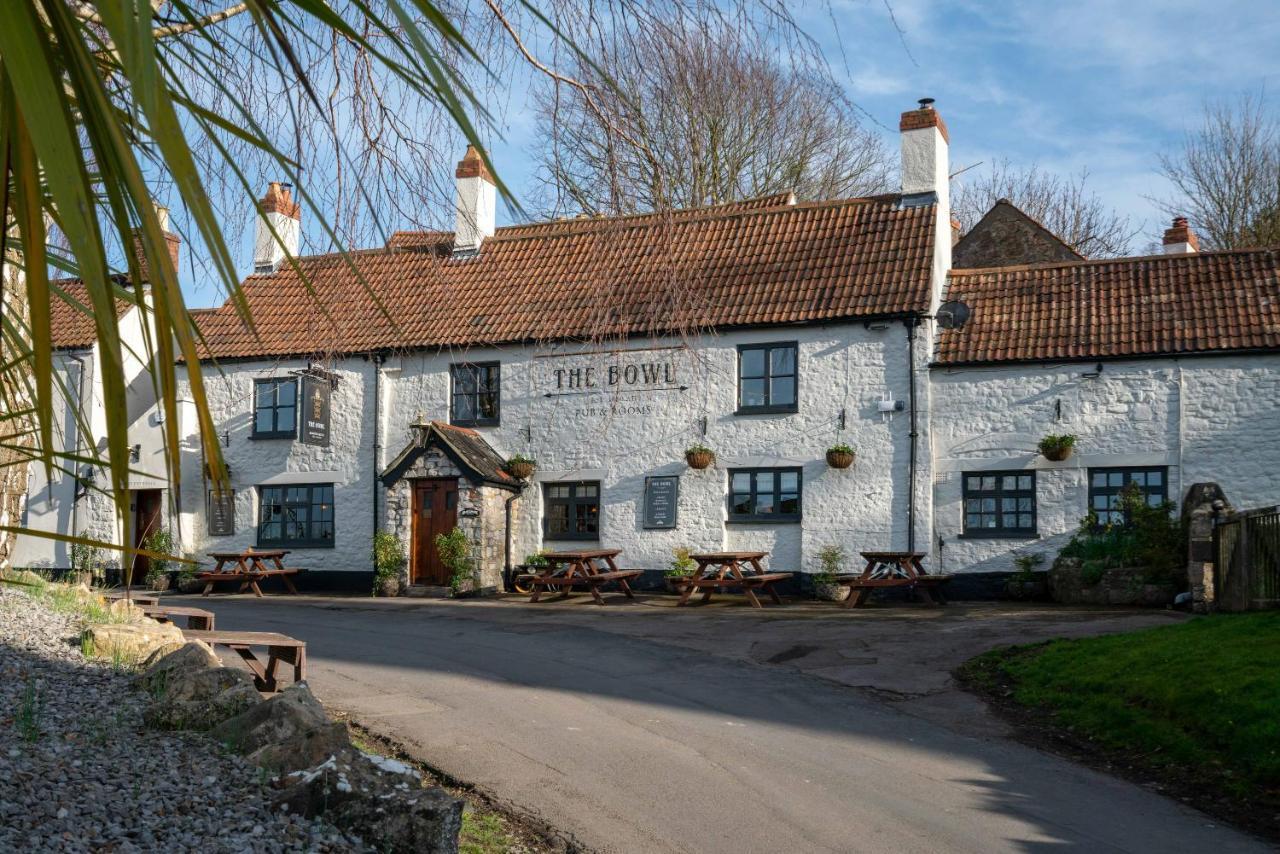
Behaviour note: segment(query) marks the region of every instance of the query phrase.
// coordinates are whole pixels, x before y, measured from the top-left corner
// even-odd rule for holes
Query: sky
[[[1139,233],[1133,244],[1137,253],[1159,238],[1167,223],[1151,198],[1168,198],[1172,191],[1158,173],[1158,155],[1175,150],[1186,133],[1197,126],[1203,103],[1266,91],[1273,111],[1280,107],[1280,0],[1131,0],[1117,3],[1110,0],[825,0],[821,3],[788,4],[801,27],[820,45],[836,79],[896,153],[898,114],[931,96],[950,130],[952,173],[967,166],[1007,158],[1015,167],[1036,164],[1050,172],[1076,175],[1087,168],[1090,188],[1131,221]],[[513,80],[510,92],[501,93],[503,123],[491,153],[502,176],[519,197],[530,194],[535,169],[530,143],[534,122],[526,80]],[[189,305],[198,306],[219,302],[209,288],[189,288]],[[500,211],[499,224],[513,221],[510,212]]]

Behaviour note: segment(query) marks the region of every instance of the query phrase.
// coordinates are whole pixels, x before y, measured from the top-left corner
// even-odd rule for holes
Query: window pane
[[[795,374],[795,348],[789,347],[770,349],[770,370],[773,375],[790,374]]]
[[[493,419],[498,416],[497,395],[493,393],[485,393],[479,396],[478,403],[478,417],[486,419]]]
[[[277,403],[282,406],[294,406],[296,398],[296,393],[297,385],[295,380],[289,380],[277,384]]]
[[[476,397],[466,394],[455,393],[453,400],[454,407],[453,418],[459,421],[474,420],[476,417]]]
[[[499,370],[498,366],[487,366],[479,369],[478,386],[480,391],[487,392],[497,392],[499,389]]]
[[[734,492],[732,498],[732,512],[736,514],[741,514],[746,515],[752,513],[751,498],[750,493],[740,493]]]
[[[285,432],[292,431],[295,427],[295,409],[292,407],[279,407],[276,413],[276,430]]]
[[[1019,483],[1018,488],[1024,491],[1030,491],[1034,489],[1033,482],[1033,476],[1029,475],[1020,475],[1018,478]]]
[[[454,370],[454,390],[455,394],[464,394],[468,395],[473,394],[477,391],[477,383],[475,370],[468,366],[457,366]]]
[[[760,349],[741,350],[740,374],[743,378],[756,377],[763,377],[765,373],[765,351]]]
[[[568,507],[565,505],[550,505],[547,509],[547,529],[549,534],[562,534],[568,532]]]
[[[799,473],[795,472],[779,472],[780,490],[784,492],[796,492],[799,488]]]
[[[1017,511],[1017,498],[1003,498],[1001,504],[1002,512],[1009,513]]]
[[[975,498],[970,498],[965,500],[965,508],[966,512],[973,512],[975,513],[980,511],[980,500]]]
[[[590,483],[592,484],[580,484],[576,493],[581,496],[594,497],[598,495],[598,484]]]
[[[1131,482],[1140,486],[1146,486],[1146,474],[1143,472],[1134,472],[1131,476]]]
[[[982,479],[982,490],[989,491],[995,490],[997,478],[994,476],[984,476]]]
[[[1163,485],[1163,472],[1159,471],[1153,471],[1148,473],[1148,484],[1153,487],[1159,487]]]
[[[1017,509],[1020,511],[1025,511],[1030,512],[1033,508],[1032,503],[1033,499],[1027,497],[1017,499],[1018,505]]]
[[[966,528],[977,528],[981,527],[981,517],[977,514],[968,514],[966,518]]]
[[[997,528],[996,519],[994,515],[983,515],[984,523],[984,527],[989,528]]]
[[[732,475],[731,484],[731,488],[734,493],[749,493],[751,486],[751,475],[747,472],[736,472]]]
[[[1092,485],[1095,487],[1105,487],[1107,484],[1107,476],[1105,472],[1094,472],[1092,476]]]
[[[741,385],[741,397],[740,406],[747,407],[765,406],[766,402],[766,379],[743,379]]]
[[[781,494],[779,504],[779,512],[785,514],[796,514],[800,513],[799,498],[798,494],[785,492]]]
[[[1158,507],[1163,501],[1162,495],[1157,494],[1148,494],[1146,497],[1147,505],[1151,507]]]
[[[274,432],[274,413],[271,409],[257,410],[254,430],[259,433]]]
[[[570,489],[567,485],[554,485],[549,487],[548,488],[548,496],[552,498],[568,498]]]
[[[983,513],[994,513],[996,506],[996,502],[994,498],[986,498],[981,500],[981,505]]]
[[[770,471],[755,473],[755,490],[758,494],[767,493],[772,496],[775,490],[775,473]]]
[[[757,493],[755,512],[758,514],[771,514],[775,512],[775,502],[772,490],[766,493]]]
[[[777,406],[784,406],[796,404],[796,390],[794,377],[787,377],[776,377],[771,380],[771,394],[770,405]]]
[[[1124,479],[1123,481],[1124,476],[1123,472],[1111,472],[1107,474],[1108,480],[1108,485],[1114,487],[1119,487],[1123,485]]]
[[[1015,475],[1011,475],[1002,477],[1002,489],[1009,491],[1017,490],[1017,485],[1018,477]]]
[[[1018,527],[1025,529],[1030,529],[1032,526],[1032,516],[1029,514],[1019,514],[1018,519]]]
[[[975,476],[967,476],[967,489],[970,491],[977,491],[981,489],[981,477]]]

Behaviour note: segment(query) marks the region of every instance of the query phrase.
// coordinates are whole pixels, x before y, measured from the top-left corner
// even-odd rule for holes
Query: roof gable
[[[505,461],[480,434],[473,430],[454,426],[436,420],[427,424],[414,425],[416,436],[384,470],[379,476],[385,486],[391,486],[409,473],[417,461],[432,448],[439,448],[461,472],[476,484],[487,484],[518,492],[521,484],[505,470]]]
[[[982,268],[1037,263],[1084,260],[1084,256],[1039,222],[1006,199],[999,199],[985,215],[953,246],[952,259],[954,268]]]

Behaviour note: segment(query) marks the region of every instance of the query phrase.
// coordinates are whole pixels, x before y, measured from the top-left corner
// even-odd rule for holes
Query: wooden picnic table
[[[793,572],[766,572],[760,562],[768,556],[767,552],[743,552],[692,553],[689,557],[696,562],[697,568],[689,578],[678,582],[685,587],[678,605],[686,605],[695,591],[702,590],[702,603],[709,601],[715,588],[739,587],[752,606],[758,608],[764,607],[755,593],[757,589],[767,593],[775,604],[783,604],[781,599],[774,588],[774,584],[793,577]]]
[[[873,552],[860,552],[867,564],[862,574],[836,576],[835,583],[851,588],[843,604],[844,608],[855,608],[865,604],[874,590],[893,587],[907,587],[915,591],[930,605],[945,604],[939,588],[950,577],[927,574],[921,562],[928,553],[920,552],[894,551]]]
[[[121,588],[104,591],[102,595],[105,600],[112,601],[122,600],[127,598],[133,605],[157,605],[159,602],[159,597],[153,593],[141,593]]]
[[[226,581],[240,581],[239,593],[251,589],[260,598],[263,594],[258,585],[259,581],[273,576],[281,578],[290,593],[298,593],[290,577],[301,572],[296,568],[284,567],[283,558],[290,552],[286,550],[257,550],[250,548],[240,552],[228,552],[208,553],[216,562],[214,570],[197,575],[197,579],[206,582],[202,595],[207,596],[211,593],[216,583]]]
[[[218,631],[185,629],[182,633],[187,640],[200,640],[214,646],[222,646],[232,649],[243,659],[253,674],[257,688],[264,692],[276,692],[279,686],[277,671],[281,662],[293,666],[295,684],[306,680],[306,643],[285,635],[271,632],[237,631]],[[269,654],[265,667],[251,649],[256,646],[265,646]]]
[[[635,599],[628,582],[642,574],[642,570],[623,570],[618,568],[615,558],[621,553],[621,549],[585,549],[545,553],[541,556],[548,562],[543,572],[531,576],[530,582],[533,586],[530,603],[538,602],[544,588],[558,587],[562,590],[559,598],[568,598],[572,586],[585,585],[598,605],[606,604],[598,588],[603,585],[616,582],[627,599]]]

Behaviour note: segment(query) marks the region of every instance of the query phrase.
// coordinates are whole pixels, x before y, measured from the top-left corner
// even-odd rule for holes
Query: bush
[[[1128,567],[1146,569],[1148,582],[1173,582],[1177,587],[1183,581],[1186,556],[1186,534],[1181,521],[1173,516],[1174,505],[1167,501],[1155,506],[1149,505],[1140,489],[1131,484],[1120,493],[1119,507],[1128,522],[1124,524],[1100,524],[1097,515],[1092,509],[1082,521],[1078,531],[1060,553],[1061,557],[1079,559],[1082,565],[1082,578],[1088,584],[1097,584],[1107,569]]]
[[[450,587],[454,593],[458,593],[467,581],[474,580],[475,572],[474,562],[471,556],[471,543],[460,528],[456,527],[447,534],[438,534],[434,540],[440,560],[451,573]]]
[[[89,573],[95,580],[99,580],[103,576],[102,561],[102,550],[90,544],[81,542],[73,542],[70,547],[70,559],[73,571],[77,573]]]
[[[175,542],[171,532],[166,529],[159,529],[147,535],[142,542],[142,547],[148,551],[164,555],[171,555],[174,550]],[[168,573],[173,563],[171,559],[151,557],[149,561],[148,571],[143,581],[149,585]]]
[[[399,579],[407,562],[405,550],[402,541],[394,534],[387,531],[379,531],[375,534],[372,550],[372,556],[375,570],[374,575],[374,591],[378,591],[386,581]]]
[[[1027,553],[1016,556],[1013,562],[1018,569],[1015,575],[1015,580],[1024,582],[1031,581],[1034,573],[1045,560],[1044,555],[1039,553]]]
[[[697,563],[692,559],[690,549],[682,546],[673,550],[673,559],[664,573],[665,578],[685,578],[693,575]]]
[[[1075,445],[1077,436],[1069,434],[1059,435],[1051,434],[1043,437],[1038,444],[1038,450],[1045,457],[1052,457],[1058,454],[1070,451]]]
[[[841,574],[842,568],[847,556],[843,546],[829,545],[819,551],[817,556],[821,567],[820,571],[814,577],[813,582],[821,584],[834,584],[835,577]]]

